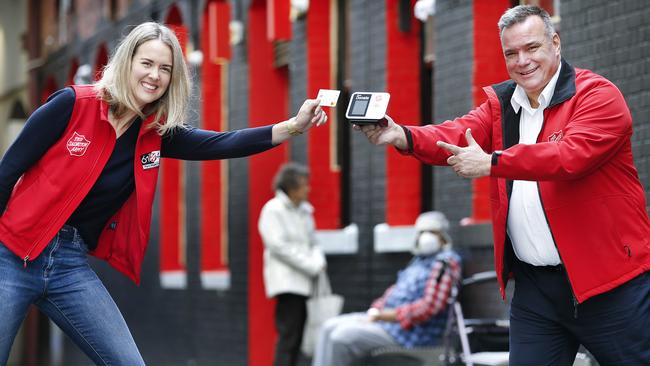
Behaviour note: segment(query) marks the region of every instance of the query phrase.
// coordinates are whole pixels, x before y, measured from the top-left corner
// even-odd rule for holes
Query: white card
[[[320,99],[320,106],[335,107],[337,103],[338,97],[339,99],[340,90],[320,89],[318,93],[317,99]]]

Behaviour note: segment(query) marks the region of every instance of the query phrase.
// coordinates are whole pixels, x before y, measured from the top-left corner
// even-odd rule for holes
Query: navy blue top
[[[66,223],[77,228],[90,249],[94,249],[105,224],[121,207],[135,189],[134,170],[134,157],[137,138],[142,120],[138,117],[131,126],[117,139],[113,152],[98,179],[87,195],[70,217]],[[61,138],[71,117],[75,101],[75,94],[73,88],[66,88],[56,92],[48,100],[29,117],[25,126],[0,162],[0,213],[4,212],[13,189],[20,176],[39,160],[54,143]],[[209,131],[190,127],[178,128],[162,137],[161,148],[161,157],[189,160],[209,160],[241,157],[261,152],[273,147],[271,125],[267,126],[226,132]]]

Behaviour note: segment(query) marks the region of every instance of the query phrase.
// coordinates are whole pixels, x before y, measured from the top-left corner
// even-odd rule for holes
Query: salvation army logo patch
[[[556,132],[555,132],[549,136],[548,141],[551,142],[559,142],[563,137],[563,131],[561,130]]]
[[[84,135],[81,135],[76,132],[74,132],[73,136],[68,140],[66,146],[71,156],[83,156],[87,150],[88,146],[90,145],[91,141],[87,140]]]
[[[144,171],[145,170],[146,170],[154,168],[159,167],[160,163],[160,151],[152,151],[152,152],[141,155],[141,163]]]

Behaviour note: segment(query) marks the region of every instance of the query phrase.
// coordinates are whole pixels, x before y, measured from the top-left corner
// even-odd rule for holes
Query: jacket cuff
[[[493,152],[491,156],[491,164],[492,166],[496,166],[498,163],[498,161],[503,152],[504,151],[498,150],[497,150]]]
[[[413,140],[412,135],[409,129],[403,125],[399,125],[403,130],[405,134],[407,141],[407,148],[406,150],[402,150],[396,147],[396,149],[400,154],[407,155],[412,155],[413,153]]]
[[[510,171],[509,164],[510,166],[508,156],[504,156],[504,151],[497,150],[492,153],[491,159],[490,176],[493,177],[506,177]]]

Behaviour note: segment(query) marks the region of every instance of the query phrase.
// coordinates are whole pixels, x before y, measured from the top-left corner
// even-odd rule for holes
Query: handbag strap
[[[315,284],[314,295],[316,297],[326,296],[332,294],[330,282],[326,271],[321,271],[318,276],[315,280]]]

